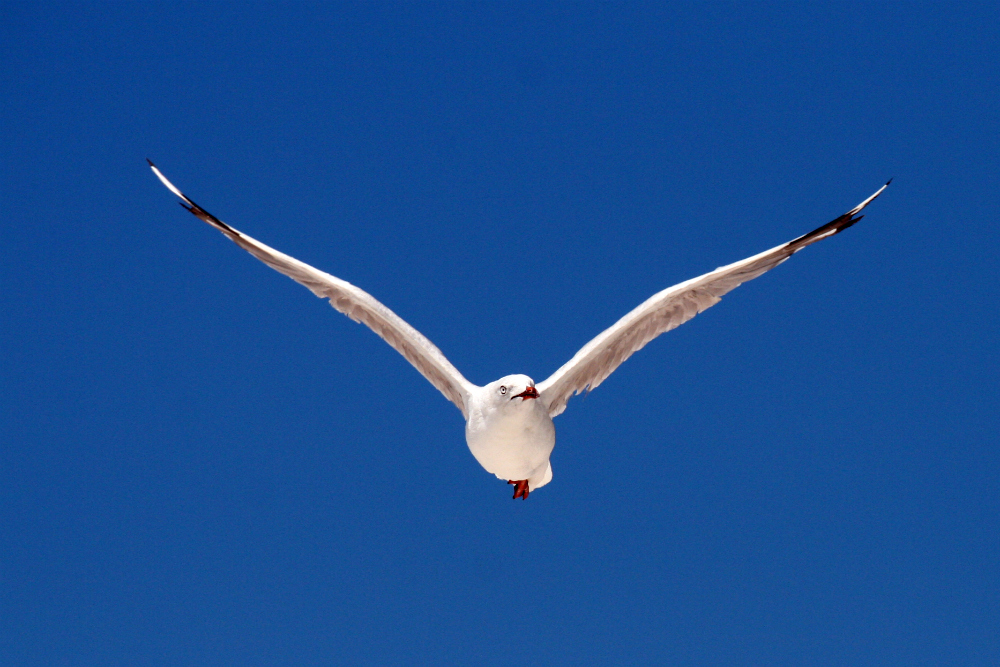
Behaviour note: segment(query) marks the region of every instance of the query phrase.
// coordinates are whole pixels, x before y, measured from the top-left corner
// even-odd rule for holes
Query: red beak
[[[532,399],[536,399],[539,397],[539,393],[534,386],[530,386],[525,389],[522,393],[512,396],[511,400],[518,398],[522,398],[522,400]]]

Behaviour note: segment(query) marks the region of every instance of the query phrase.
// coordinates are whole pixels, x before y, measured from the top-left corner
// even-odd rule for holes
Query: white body
[[[182,199],[184,207],[270,267],[300,283],[353,320],[365,324],[400,353],[449,400],[459,408],[466,419],[466,440],[473,455],[486,470],[507,481],[528,481],[529,490],[537,489],[553,479],[549,458],[556,440],[552,418],[562,413],[571,396],[597,387],[625,360],[657,336],[685,322],[721,300],[722,295],[772,269],[803,248],[851,226],[861,218],[859,213],[884,190],[888,183],[855,208],[807,234],[769,250],[658,292],[588,343],[573,358],[537,386],[525,375],[510,375],[480,388],[466,379],[429,340],[369,294],[351,284],[282,253],[234,229],[200,207],[180,191],[150,162],[151,168],[165,186]],[[519,288],[524,284],[523,275],[501,277]],[[524,340],[522,331],[514,340]]]
[[[525,375],[513,375],[500,379],[473,392],[469,397],[466,427],[466,438],[470,451],[483,468],[504,480],[527,480],[530,492],[549,482],[553,478],[549,459],[555,443],[555,427],[546,407],[539,399],[523,399],[516,396],[535,383]]]

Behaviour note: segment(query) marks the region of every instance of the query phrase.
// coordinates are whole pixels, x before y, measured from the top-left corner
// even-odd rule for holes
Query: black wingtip
[[[890,178],[886,183],[885,185],[887,186],[892,183],[893,178]]]
[[[155,165],[147,156],[146,160],[150,167],[155,167]]]

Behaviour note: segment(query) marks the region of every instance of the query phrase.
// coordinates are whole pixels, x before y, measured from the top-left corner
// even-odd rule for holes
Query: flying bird
[[[594,338],[546,380],[536,384],[527,374],[508,375],[481,387],[469,382],[447,359],[435,345],[380,302],[360,288],[284,254],[236,230],[203,209],[171,183],[151,161],[147,160],[158,179],[181,200],[182,206],[267,265],[310,289],[316,296],[328,299],[333,307],[355,321],[365,324],[395,349],[463,413],[467,446],[484,469],[515,487],[513,498],[527,499],[529,493],[549,483],[553,476],[550,458],[556,440],[553,418],[561,414],[572,396],[598,387],[619,365],[654,338],[678,326],[720,301],[723,294],[779,265],[801,249],[852,226],[862,218],[860,212],[885,190],[891,180],[850,211],[805,235],[761,253],[658,292]]]

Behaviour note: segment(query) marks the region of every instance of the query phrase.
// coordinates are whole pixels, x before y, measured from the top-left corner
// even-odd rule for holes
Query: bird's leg
[[[528,480],[509,480],[507,484],[515,485],[515,491],[513,499],[520,497],[526,500],[529,494]]]

